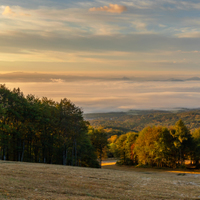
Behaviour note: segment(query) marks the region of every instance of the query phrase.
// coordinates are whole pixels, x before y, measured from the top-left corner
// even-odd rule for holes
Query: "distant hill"
[[[175,108],[177,109],[167,110],[131,110],[127,112],[121,112],[99,113],[84,114],[85,119],[89,121],[92,126],[96,128],[100,126],[101,126],[108,129],[120,130],[125,132],[132,131],[138,132],[142,130],[144,127],[149,126],[164,126],[168,127],[172,126],[180,119],[182,119],[188,128],[193,131],[194,129],[199,128],[200,128],[200,109],[195,109]]]
[[[166,81],[185,81],[181,79],[179,79],[171,78]]]
[[[193,77],[185,80],[189,80],[190,82],[190,80],[199,81],[200,79],[199,77]]]

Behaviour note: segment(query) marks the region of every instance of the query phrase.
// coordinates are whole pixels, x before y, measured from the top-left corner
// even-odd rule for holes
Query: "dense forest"
[[[164,127],[160,126],[147,127],[138,133],[133,132],[129,132],[125,134],[119,135],[113,135],[108,139],[109,143],[109,148],[107,149],[107,153],[109,157],[119,157],[120,159],[119,163],[129,165],[149,166],[166,167],[173,167],[173,168],[185,166],[185,160],[189,160],[192,167],[200,167],[199,163],[200,157],[200,129],[196,129],[192,134],[189,129],[185,125],[181,119],[175,123],[175,125],[169,128]]]
[[[9,90],[5,85],[0,85],[0,159],[5,160],[16,161],[39,162],[78,166],[98,167],[97,157],[95,153],[95,149],[91,142],[88,132],[88,122],[84,120],[82,110],[69,100],[63,98],[59,103],[45,97],[40,99],[30,94],[25,97],[22,92],[18,89]]]
[[[194,129],[199,126],[199,121],[200,111],[197,110],[177,113],[161,112],[148,112],[138,115],[125,115],[122,113],[115,115],[112,113],[94,120],[89,120],[93,126],[90,126],[89,122],[84,120],[83,113],[81,109],[67,99],[61,99],[59,103],[45,97],[40,99],[30,94],[26,96],[18,89],[9,90],[5,85],[0,85],[0,160],[34,162],[77,166],[100,167],[102,158],[107,157],[119,158],[119,164],[143,166],[172,167],[174,168],[184,166],[186,160],[190,160],[195,167],[200,167],[200,129]]]

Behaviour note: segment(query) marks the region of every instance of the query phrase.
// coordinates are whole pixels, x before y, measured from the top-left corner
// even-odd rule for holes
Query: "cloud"
[[[53,82],[58,83],[64,82],[64,80],[62,79],[49,79]]]
[[[194,32],[192,32],[180,33],[176,35],[180,38],[200,38],[200,32],[196,31]]]
[[[137,9],[149,9],[153,7],[154,5],[155,7],[155,1],[156,0],[152,1],[147,0],[149,1],[141,0],[136,0],[133,2],[129,2],[123,1],[122,3],[130,7],[133,7]]]
[[[98,76],[78,75],[74,74],[76,75],[61,74],[57,74],[51,73],[52,74],[40,73],[36,73],[18,72],[14,72],[12,73],[8,73],[0,74],[1,83],[2,82],[15,82],[26,83],[30,82],[35,83],[41,82],[46,83],[50,82],[49,83],[53,82],[54,83],[73,82],[82,81],[80,82],[88,81],[103,80],[112,81],[121,80],[121,78],[113,78],[100,76],[96,77]]]
[[[138,30],[146,30],[146,28],[147,24],[143,22],[139,21],[135,21],[131,23],[133,24],[133,26]]]
[[[6,6],[4,12],[3,11],[2,15],[6,15],[4,16],[9,15],[15,16],[16,14],[16,13],[12,11],[12,9],[8,6]]]
[[[193,51],[200,51],[199,41],[198,37],[193,39],[192,41],[191,38],[179,38],[167,37],[163,35],[159,34],[128,34],[123,36],[118,34],[114,35],[106,36],[102,35],[94,36],[88,36],[82,37],[78,36],[70,37],[66,36],[62,36],[54,34],[47,36],[42,36],[38,34],[32,34],[20,32],[8,32],[0,34],[0,44],[1,42],[0,51],[2,51],[6,47],[14,48],[14,47],[22,49],[31,50],[37,49],[37,51],[42,50],[68,52],[79,51],[79,52],[83,51],[85,52],[90,51],[90,52],[107,51],[111,51],[142,52],[146,52],[154,50],[172,50]]]
[[[65,8],[59,9],[55,8],[41,7],[37,9],[27,9],[17,6],[13,6],[8,8],[12,11],[6,12],[7,14],[3,16],[0,23],[1,27],[1,32],[8,31],[17,31],[21,30],[25,32],[34,33],[44,35],[56,34],[59,35],[79,35],[84,36],[89,34],[94,35],[105,35],[116,34],[120,32],[124,27],[119,26],[119,23],[124,21],[123,15],[114,16],[116,15],[110,15],[109,18],[104,15],[99,16],[97,13],[93,12],[88,13],[88,9],[78,8]],[[4,12],[6,6],[0,6],[0,14]],[[28,15],[31,17],[22,17]],[[9,23],[6,18],[9,18]]]
[[[0,38],[0,61],[38,62],[44,62],[46,66],[53,62],[67,62],[66,67],[61,63],[59,69],[64,71],[76,67],[80,70],[90,69],[101,70],[108,68],[108,70],[135,70],[140,68],[150,70],[154,69],[159,70],[169,67],[172,69],[187,69],[187,65],[194,69],[198,69],[200,59],[197,54],[193,56],[181,53],[177,53],[177,58],[172,53],[181,49],[183,51],[200,51],[198,18],[188,15],[186,18],[178,16],[186,11],[174,12],[173,16],[167,11],[156,9],[164,3],[159,4],[158,0],[136,0],[128,1],[145,8],[153,9],[154,12],[148,9],[142,10],[133,5],[133,6],[118,1],[109,5],[104,1],[96,1],[97,4],[88,4],[84,7],[46,7],[28,8],[17,6],[0,6],[0,15],[3,13],[0,24],[1,29]],[[120,13],[126,5],[129,11],[122,14],[113,15],[109,13]],[[25,69],[13,62],[13,68],[23,70]],[[170,1],[162,0],[169,4],[176,5],[179,1]],[[32,17],[22,17],[22,13],[29,13]],[[27,70],[33,71],[35,69],[28,64]],[[164,51],[171,52],[171,55],[167,54],[159,55]],[[126,53],[118,57],[118,51]],[[186,58],[187,63],[180,63],[180,61]],[[5,70],[5,66],[1,64],[0,69]],[[39,69],[48,69],[48,67],[36,67]],[[95,12],[88,12],[90,7]],[[166,26],[167,28],[159,28],[158,25],[162,27]],[[193,18],[193,24],[189,23]],[[104,52],[107,55],[99,55]],[[128,53],[135,53],[133,56]],[[187,31],[182,32],[183,28]],[[103,7],[100,5],[108,5]]]
[[[188,1],[182,0],[161,0],[163,1],[157,0],[133,0],[131,1],[122,1],[123,4],[133,8],[142,10],[153,9],[158,9],[170,11],[181,10],[199,10],[200,8],[200,4],[198,1],[192,0]]]
[[[99,74],[88,74],[88,72],[82,73],[81,74],[81,75],[74,72],[64,74],[58,73],[44,73],[18,72],[14,72],[12,73],[8,73],[0,74],[0,78],[1,82],[11,82],[15,83],[17,82],[26,83],[30,82],[39,83],[37,82],[44,83],[53,83],[62,83],[66,82],[70,83],[75,82],[81,82],[85,84],[87,82],[91,83],[92,82],[97,82],[101,85],[110,82],[111,84],[115,82],[129,85],[137,82],[139,83],[146,82],[147,80],[148,83],[161,81],[162,82],[169,82],[169,84],[182,81],[183,82],[193,81],[198,82],[200,81],[200,74],[194,73],[196,74],[192,74],[185,76],[181,75],[174,72],[173,74],[167,74],[167,71],[164,76],[162,73],[157,74],[148,74],[144,75],[144,72],[141,72],[141,74],[132,73],[128,72],[122,72],[119,74],[115,72],[110,73],[106,72],[102,74],[98,73]],[[190,88],[191,91],[196,91],[194,87],[193,89]]]
[[[59,82],[55,83],[51,82],[35,83],[28,82],[24,83],[14,82],[6,83],[6,86],[12,89],[14,87],[19,87],[24,93],[26,95],[31,93],[39,97],[45,96],[54,100],[58,101],[62,98],[68,98],[78,106],[82,107],[86,112],[103,111],[111,111],[131,109],[160,109],[178,107],[199,107],[200,93],[199,81],[185,82],[141,82],[113,81],[114,82],[106,81],[93,81],[88,81]]]
[[[6,32],[8,33],[0,34],[0,61],[9,61],[11,64],[5,63],[7,64],[0,63],[0,69],[3,71],[16,71],[16,69],[24,71],[26,65],[26,70],[35,71],[43,71],[47,70],[56,71],[78,70],[82,71],[89,70],[109,70],[113,71],[118,70],[156,70],[160,71],[165,69],[172,70],[188,70],[190,65],[190,70],[199,70],[199,65],[200,59],[198,53],[194,53],[194,51],[200,51],[199,38],[178,38],[166,37],[162,35],[138,34],[102,36],[74,36],[74,37],[54,35],[47,37],[34,34],[19,32],[13,32],[13,34]],[[43,62],[43,64],[36,64],[36,62]],[[119,56],[119,52],[125,52]],[[190,52],[192,53],[183,53],[183,51]],[[185,57],[186,61],[182,62]],[[21,64],[17,63],[16,61],[21,62]],[[176,60],[176,64],[172,62]],[[23,64],[22,62],[30,62]],[[54,64],[50,62],[57,62]]]
[[[27,14],[23,12],[17,12],[17,13],[12,10],[9,6],[6,6],[2,14],[2,15],[7,16],[15,16],[13,17],[18,16],[30,16],[30,14]]]
[[[119,14],[125,11],[127,11],[127,7],[121,5],[115,4],[109,4],[109,6],[97,7],[90,8],[89,11],[104,11],[112,13],[119,13]]]
[[[166,25],[160,24],[159,23],[159,27],[164,28],[166,27]]]

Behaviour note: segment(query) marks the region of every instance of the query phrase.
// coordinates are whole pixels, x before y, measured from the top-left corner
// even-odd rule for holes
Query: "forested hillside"
[[[101,127],[109,129],[118,130],[125,132],[134,131],[134,132],[138,132],[142,130],[144,128],[148,126],[164,126],[168,127],[172,126],[180,119],[182,119],[187,127],[188,128],[192,131],[195,129],[200,127],[200,109],[190,110],[184,109],[186,110],[177,110],[176,112],[166,111],[155,111],[151,110],[147,111],[138,111],[115,113],[111,113],[89,114],[85,114],[85,118],[88,119],[91,125],[96,128],[101,126]]]
[[[38,162],[59,164],[77,166],[84,166],[97,167],[99,166],[95,152],[95,150],[91,143],[88,133],[88,122],[84,120],[82,110],[74,104],[69,99],[62,99],[59,103],[45,97],[40,99],[31,94],[25,97],[22,92],[18,89],[9,90],[5,85],[0,85],[0,159],[4,160],[17,161]]]

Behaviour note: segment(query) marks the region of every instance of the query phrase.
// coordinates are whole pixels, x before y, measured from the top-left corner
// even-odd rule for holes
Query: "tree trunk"
[[[101,167],[102,157],[102,153],[100,153],[100,169]]]
[[[63,152],[63,165],[66,165],[66,160],[65,149]]]
[[[21,139],[19,143],[20,150],[18,150],[18,161],[22,160],[21,159],[21,150],[20,152],[21,148]]]
[[[67,149],[66,147],[65,154],[66,164],[67,166]]]
[[[46,149],[44,145],[45,144],[42,144],[42,148],[43,156],[43,162],[46,163]]]
[[[81,156],[80,154],[79,163],[80,168],[81,166]]]
[[[180,148],[180,157],[181,165],[183,165],[182,152]]]
[[[73,142],[72,151],[72,155],[71,166],[75,165],[74,164],[73,159],[74,161],[74,140]]]
[[[77,143],[75,139],[75,166],[77,166]]]
[[[3,148],[3,160],[5,161],[6,160],[5,151],[5,145]]]
[[[32,162],[32,153],[31,150],[32,152],[32,148],[31,139],[30,141],[30,162]]]
[[[7,145],[6,152],[6,159],[9,160],[10,156],[8,151],[8,147]]]
[[[23,146],[21,158],[21,162],[23,162],[24,154],[25,146],[25,142],[23,140]]]
[[[18,152],[18,161],[22,160],[20,158],[20,152]]]

